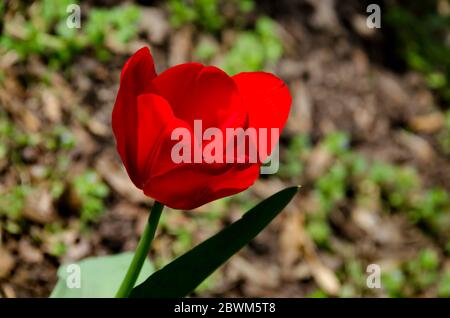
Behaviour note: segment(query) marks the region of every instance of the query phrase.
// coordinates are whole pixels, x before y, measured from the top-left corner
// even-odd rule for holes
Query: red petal
[[[167,124],[164,130],[160,134],[158,144],[150,160],[151,167],[147,171],[146,176],[150,179],[164,174],[168,172],[190,163],[175,163],[172,157],[172,150],[175,145],[181,142],[185,143],[185,147],[189,148],[193,157],[195,147],[201,153],[198,142],[196,142],[194,134],[189,125],[184,121],[174,116]],[[192,140],[184,140],[180,141],[171,139],[173,131],[178,128],[184,128],[187,133],[188,131]]]
[[[177,209],[191,210],[214,200],[238,193],[250,187],[259,176],[259,165],[255,164],[243,170],[238,170],[239,166],[233,166],[228,172],[224,173],[211,174],[210,171],[204,169],[204,165],[196,164],[182,166],[163,175],[151,179],[144,187],[144,193],[158,201],[172,208]]]
[[[259,129],[265,127],[268,131],[267,145],[269,154],[277,142],[271,142],[270,128],[278,128],[280,134],[285,124],[289,114],[292,99],[288,88],[283,81],[270,73],[260,72],[243,72],[232,77],[237,85],[248,110],[249,116],[249,126]],[[263,162],[265,158],[261,158]]]
[[[117,149],[125,165],[127,165],[127,158],[125,154],[125,143],[129,140],[133,140],[131,134],[131,130],[126,128],[130,124],[135,126],[137,119],[137,96],[152,91],[152,80],[156,76],[153,59],[148,48],[145,47],[136,52],[126,63],[122,71],[119,90],[112,113],[112,127],[116,139]]]
[[[201,119],[204,129],[211,127],[223,128],[224,127],[242,127],[246,120],[246,112],[243,107],[241,98],[234,82],[228,75],[218,68],[210,66],[206,67],[198,63],[186,63],[170,68],[155,78],[154,83],[159,93],[167,99],[172,106],[175,116],[192,125],[195,119]]]
[[[136,115],[136,119],[135,123],[127,122],[124,128],[127,132],[127,138],[124,145],[124,155],[120,154],[129,175],[133,182],[137,187],[142,189],[145,182],[147,181],[149,170],[153,161],[152,158],[161,141],[162,134],[174,118],[170,105],[160,96],[153,94],[145,94],[139,96],[137,100]]]
[[[148,78],[152,79],[156,77],[156,73],[153,58],[148,47],[143,47],[136,52],[128,59],[123,68],[121,74],[121,81],[123,80],[125,73],[127,73],[129,67],[131,69],[128,74],[130,76],[137,76],[143,79]]]

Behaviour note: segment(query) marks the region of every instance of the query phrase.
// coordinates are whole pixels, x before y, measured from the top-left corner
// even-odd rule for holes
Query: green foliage
[[[437,91],[445,100],[450,101],[450,58],[450,43],[445,39],[448,39],[450,27],[450,16],[441,14],[438,10],[437,0],[432,1],[410,2],[402,4],[402,7],[393,5],[387,7],[385,17],[387,24],[391,26],[397,39],[399,53],[410,67],[421,72],[425,75],[429,87]]]
[[[201,40],[196,47],[193,53],[193,56],[197,59],[198,59],[202,61],[209,62],[217,53],[219,49],[218,45],[216,43],[209,41],[203,41]]]
[[[283,157],[284,161],[281,165],[278,174],[281,178],[299,178],[302,174],[304,170],[304,165],[302,159],[303,156],[308,153],[311,147],[309,136],[304,134],[300,134],[292,137],[286,150]]]
[[[411,213],[411,218],[416,222],[424,220],[431,220],[439,216],[443,212],[450,210],[450,200],[449,195],[444,189],[438,188],[432,188],[434,189],[427,190],[421,197],[418,203],[415,208]]]
[[[450,298],[450,269],[448,269],[443,272],[442,276],[439,281],[438,286],[438,295],[439,297],[443,297]]]
[[[386,273],[383,273],[381,277],[382,281],[382,285],[389,297],[395,298],[402,297],[403,295],[403,289],[406,282],[406,279],[404,274],[402,270],[397,269]]]
[[[230,225],[212,237],[202,243],[153,274],[143,283],[134,288],[130,296],[133,298],[154,298],[183,297],[187,295],[192,291],[203,281],[220,266],[243,247],[247,244],[276,217],[291,200],[298,191],[298,187],[292,187],[283,190],[273,195],[260,203],[248,212],[239,220]]]
[[[93,171],[87,171],[76,177],[73,182],[74,189],[81,203],[80,216],[82,222],[96,222],[105,210],[104,203],[104,199],[109,195],[109,189],[106,184],[102,182],[99,176]]]
[[[421,251],[417,257],[406,264],[406,270],[410,277],[409,283],[417,290],[422,290],[427,288],[434,283],[435,283],[438,275],[439,259],[437,254],[434,250],[426,249]]]
[[[188,230],[190,229],[181,228],[177,228],[172,234],[176,236],[176,239],[173,245],[173,250],[176,255],[179,255],[188,250],[193,244],[193,240],[192,233]]]
[[[437,283],[439,275],[439,267],[440,263],[438,255],[433,249],[425,249],[420,251],[416,257],[403,263],[398,268],[382,274],[382,285],[390,297],[408,297],[415,295]],[[439,284],[438,288],[445,293],[448,282],[443,281]],[[446,274],[444,273],[444,279]]]
[[[307,295],[307,298],[328,298],[328,295],[323,291],[319,289],[317,289]]]
[[[12,234],[19,234],[22,232],[23,224],[22,212],[24,207],[25,207],[27,195],[32,191],[32,188],[26,185],[17,185],[5,191],[0,192],[0,217],[5,216],[7,221],[3,224],[0,221],[0,227],[2,224],[6,231]]]
[[[49,167],[44,167],[40,173],[40,177],[54,178],[59,179],[61,171],[66,171],[69,161],[67,154],[76,146],[76,141],[72,132],[66,127],[59,125],[45,129],[38,133],[26,133],[17,125],[4,114],[0,110],[0,160],[6,160],[14,168],[18,168],[22,165],[24,160],[23,155],[23,150],[28,147],[41,151],[46,151],[55,153],[57,158],[57,163]]]
[[[344,268],[342,272],[338,273],[340,275],[340,279],[343,283],[339,293],[339,297],[345,298],[361,296],[367,290],[366,279],[367,277],[364,271],[363,265],[360,260],[356,259],[350,259],[344,264]]]
[[[0,193],[0,216],[3,215],[10,219],[15,220],[19,219],[21,216],[22,210],[25,204],[25,200],[28,193],[29,194],[31,190],[30,187],[26,186],[19,185],[14,187],[6,193]]]
[[[116,7],[112,9],[92,9],[90,12],[89,18],[86,24],[86,42],[93,46],[96,50],[97,54],[100,59],[106,59],[110,56],[108,52],[104,47],[104,43],[107,37],[109,37],[117,43],[124,44],[130,41],[136,36],[138,31],[137,26],[137,22],[139,19],[139,11],[137,7],[132,6],[128,6],[124,8]]]
[[[66,244],[63,243],[65,242],[57,241],[51,247],[49,251],[49,254],[55,257],[60,257],[66,254],[67,248]]]
[[[67,127],[63,126],[55,126],[50,133],[46,134],[44,141],[47,149],[51,151],[62,150],[69,150],[73,149],[76,143],[75,137],[72,133]]]
[[[276,30],[276,23],[268,17],[258,17],[253,28],[246,31],[241,31],[237,33],[236,38],[233,42],[234,44],[225,55],[223,63],[220,65],[224,70],[230,74],[245,71],[254,71],[261,70],[272,65],[277,62],[283,53],[283,47]],[[253,11],[255,5],[253,0],[236,1],[208,0],[169,0],[168,7],[171,24],[176,27],[191,23],[210,33],[215,33],[226,28],[229,24],[238,24],[239,20],[247,13]],[[194,50],[194,56],[205,61],[209,61],[219,51],[217,47],[208,42],[200,42]],[[234,11],[233,18],[229,22],[223,15],[222,10],[225,6],[232,7]]]
[[[343,132],[332,132],[325,136],[321,143],[331,154],[338,156],[342,155],[349,151],[349,142],[350,144],[349,138],[347,134]]]
[[[329,214],[351,196],[355,198],[355,204],[362,206],[367,206],[372,209],[379,204],[386,211],[394,213],[404,213],[413,224],[417,224],[425,228],[428,233],[448,242],[448,228],[450,224],[450,196],[446,190],[438,187],[427,189],[422,187],[418,173],[414,168],[400,166],[379,161],[370,162],[350,149],[350,141],[347,135],[341,132],[335,132],[325,136],[316,147],[323,149],[332,157],[330,165],[324,173],[313,182],[313,195],[316,202],[313,209],[306,214],[306,229],[313,240],[321,247],[328,247],[332,231],[328,221]],[[300,180],[303,172],[301,168],[304,160],[301,154],[303,150],[309,151],[301,137],[298,141],[293,140],[283,158],[286,162],[286,166],[289,170],[280,171],[280,177],[290,177],[289,173],[299,173]]]
[[[222,225],[223,218],[227,215],[232,208],[231,203],[238,205],[240,209],[244,209],[242,202],[246,205],[254,201],[247,199],[239,200],[235,196],[224,198],[211,202],[207,205],[208,209],[199,213],[195,212],[195,217],[189,217],[185,215],[181,215],[175,211],[164,213],[161,216],[158,228],[168,234],[171,239],[168,252],[161,255],[157,255],[153,261],[157,269],[161,268],[173,259],[183,254],[193,247],[198,239],[198,230],[201,229],[203,235],[211,234],[219,230]],[[216,278],[211,278],[200,285],[196,290],[197,293],[199,287],[203,291],[213,288]],[[180,222],[184,222],[180,227]]]
[[[4,162],[8,165],[12,163],[20,167],[22,160],[21,150],[25,147],[30,145],[34,145],[38,142],[36,136],[30,136],[23,134],[9,118],[0,110],[0,163]],[[16,185],[10,188],[6,187],[0,191],[0,216],[6,216],[6,221],[4,227],[6,231],[15,234],[19,234],[22,229],[21,217],[27,195],[33,190],[29,185],[22,184],[20,185]]]
[[[255,30],[240,32],[237,36],[234,46],[230,49],[225,57],[224,63],[222,66],[225,71],[230,74],[246,71],[256,71],[261,70],[277,62],[283,53],[283,46],[276,32],[276,25],[274,21],[267,17],[262,17],[257,20],[255,27]]]
[[[4,159],[18,165],[22,163],[22,155],[21,151],[27,146],[34,147],[38,146],[42,140],[40,134],[28,134],[24,133],[21,129],[0,110],[0,160]]]
[[[314,187],[314,196],[317,203],[316,210],[308,214],[306,220],[306,230],[314,241],[321,247],[327,247],[332,233],[332,231],[328,223],[328,217],[331,211],[340,203],[345,199],[351,171],[349,163],[346,160],[346,156],[350,153],[348,148],[349,142],[349,138],[345,133],[339,132],[334,132],[325,136],[318,146],[327,151],[332,155],[336,156],[336,160],[326,173],[322,175],[319,179],[315,180]]]
[[[139,18],[139,11],[135,6],[117,7],[110,9],[92,9],[79,29],[67,27],[66,22],[68,15],[66,11],[67,6],[77,2],[70,0],[57,1],[49,0],[43,0],[35,3],[27,12],[17,12],[11,22],[6,21],[3,33],[0,37],[0,52],[13,51],[17,53],[19,57],[25,60],[31,55],[37,55],[46,58],[51,66],[58,67],[65,65],[75,58],[75,56],[83,50],[91,48],[95,50],[99,58],[107,58],[109,53],[105,46],[107,36],[119,43],[125,43],[137,36],[137,22]]]
[[[328,245],[328,242],[332,232],[327,220],[329,214],[345,197],[348,174],[347,168],[342,163],[338,162],[331,167],[329,171],[315,182],[314,193],[317,203],[317,210],[308,215],[307,218],[306,229],[314,241],[320,246],[324,247]]]
[[[348,171],[346,166],[342,163],[338,162],[330,168],[331,169],[316,182],[316,188],[321,196],[328,202],[336,203],[340,201],[345,198],[346,188],[346,183],[348,176]]]
[[[58,270],[58,281],[50,296],[52,298],[112,298],[119,287],[122,280],[133,257],[133,252],[127,252],[111,256],[91,257],[83,260],[76,264],[72,264],[62,265]],[[137,280],[137,284],[141,283],[147,277],[153,272],[153,265],[146,259]],[[80,288],[70,288],[72,283],[76,286],[76,282],[80,282]],[[77,277],[78,273],[81,276]]]
[[[396,166],[380,162],[375,162],[369,171],[369,180],[376,184],[383,192],[386,196],[389,209],[400,209],[408,207],[410,196],[413,192],[419,188],[419,182],[417,172],[411,168],[406,167],[404,168],[400,168]]]
[[[225,26],[226,22],[221,9],[226,5],[233,5],[235,11],[235,15],[238,17],[253,10],[254,6],[254,0],[234,0],[230,1],[216,0],[168,0],[168,7],[171,24],[177,28],[188,23],[192,23],[209,32],[218,32]]]
[[[441,130],[438,135],[438,141],[442,150],[448,155],[450,155],[450,111],[445,112],[445,122],[444,126]]]
[[[189,4],[187,1],[179,0],[169,0],[168,4],[168,8],[170,17],[171,24],[175,27],[179,27],[185,24],[191,23],[198,20],[200,24],[200,19],[193,4]],[[201,2],[196,1],[197,4]],[[212,1],[213,3],[217,1]],[[212,10],[215,11],[217,10]]]
[[[306,230],[310,236],[315,242],[318,246],[323,247],[327,246],[329,242],[332,232],[326,218],[324,217],[309,217],[306,226]]]
[[[37,153],[45,152],[54,154],[55,161],[40,165],[33,172],[33,176],[37,179],[45,179],[48,183],[48,189],[54,200],[58,199],[61,196],[65,189],[63,177],[67,170],[70,160],[68,155],[74,147],[76,142],[74,137],[70,130],[63,126],[57,126],[42,130],[41,132],[32,134],[26,133],[7,116],[0,111],[0,163],[3,161],[6,165],[20,173],[26,162],[24,155],[26,148],[30,148]],[[28,181],[24,184],[9,187],[5,187],[0,194],[0,215],[6,216],[6,221],[3,225],[6,231],[17,234],[21,232],[26,223],[21,217],[25,204],[26,197],[32,192],[35,186],[34,181]],[[64,254],[65,246],[61,245],[54,245],[51,250],[50,253],[56,256]],[[92,199],[89,199],[85,205],[85,215],[92,213]]]
[[[360,261],[358,260],[351,260],[345,264],[345,270],[349,279],[353,282],[353,284],[359,287],[360,288],[366,288],[366,274]]]

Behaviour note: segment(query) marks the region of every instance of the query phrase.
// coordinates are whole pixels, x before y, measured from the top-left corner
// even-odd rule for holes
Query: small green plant
[[[222,66],[225,71],[230,74],[246,71],[256,71],[261,70],[274,64],[279,60],[283,53],[283,47],[276,31],[276,25],[274,21],[267,17],[260,17],[257,21],[254,30],[246,31],[239,34],[238,35],[234,45],[228,52]]]
[[[316,289],[307,295],[307,298],[328,298],[328,296],[324,291],[320,289]]]
[[[303,155],[307,154],[311,147],[309,136],[303,134],[299,134],[292,137],[282,159],[283,159],[283,165],[281,165],[279,170],[278,175],[283,178],[300,178],[303,172],[304,168],[304,164],[302,160]]]
[[[232,46],[225,55],[220,67],[230,74],[234,74],[245,71],[257,71],[272,66],[279,60],[283,53],[283,47],[276,30],[277,26],[275,22],[268,17],[262,16],[257,19],[255,25],[247,30],[238,32]],[[255,6],[253,0],[234,1],[210,0],[169,0],[168,7],[171,24],[176,27],[191,23],[208,32],[217,35],[220,30],[226,29],[229,25],[234,26],[233,29],[242,29],[243,25],[240,25],[241,18],[253,10]],[[211,60],[217,53],[220,48],[207,41],[201,41],[194,50],[194,56],[206,62]],[[222,8],[232,6],[234,13],[232,18],[225,18],[222,12]]]
[[[429,87],[435,90],[446,101],[450,101],[450,61],[447,56],[450,56],[450,44],[446,39],[448,38],[450,25],[450,15],[438,11],[438,5],[436,0],[431,1],[413,2],[404,3],[400,6],[396,5],[391,5],[387,6],[385,17],[385,21],[394,30],[393,34],[397,39],[398,51],[409,67],[421,72],[425,75]]]
[[[450,198],[448,192],[441,188],[434,188],[426,191],[422,194],[414,209],[411,209],[410,216],[411,220],[416,223],[423,223],[427,225],[428,229],[435,233],[445,233],[445,228],[448,228],[450,220]]]
[[[21,216],[22,211],[25,204],[25,200],[28,193],[29,194],[31,190],[29,186],[19,185],[9,190],[5,193],[0,193],[0,215],[5,215],[9,219],[14,220],[18,220]]]
[[[450,298],[450,269],[448,269],[443,272],[438,284],[438,290],[437,292],[439,297],[441,297]]]
[[[90,11],[82,28],[68,28],[66,24],[67,14],[66,9],[68,5],[77,2],[70,0],[57,1],[49,0],[43,0],[36,3],[24,12],[19,11],[15,13],[11,21],[5,21],[5,27],[0,37],[0,52],[13,51],[17,53],[21,59],[25,60],[31,55],[38,55],[48,60],[49,65],[55,68],[65,65],[75,58],[77,54],[86,49],[94,49],[100,59],[105,59],[109,57],[108,50],[105,46],[107,36],[119,44],[128,42],[137,35],[137,24],[139,17],[139,10],[134,6],[117,7],[112,9],[102,9],[94,8]]]
[[[402,213],[414,224],[421,226],[428,233],[442,240],[444,245],[449,239],[446,229],[450,226],[450,196],[444,188],[437,188],[424,189],[417,171],[412,167],[406,167],[379,161],[369,162],[360,155],[350,150],[350,141],[347,135],[341,132],[334,132],[325,136],[316,147],[324,148],[332,157],[332,163],[326,172],[314,181],[313,193],[316,203],[314,211],[308,211],[306,218],[306,229],[318,246],[327,247],[332,231],[328,223],[328,215],[351,194],[355,199],[357,205],[371,208],[377,208],[379,203],[383,210],[393,213]],[[297,172],[301,174],[301,170],[302,158],[294,145],[287,153],[287,163],[284,169],[292,167],[288,173],[282,171],[287,177],[289,173]],[[305,147],[299,142],[300,148]]]
[[[52,151],[61,150],[65,150],[65,151],[73,149],[76,143],[75,137],[70,130],[63,126],[56,126],[52,128],[52,131],[45,136],[45,145],[48,150]]]
[[[362,296],[365,291],[367,291],[366,278],[366,274],[364,271],[363,265],[360,260],[356,259],[351,259],[346,262],[342,271],[338,272],[340,279],[343,283],[343,284],[339,293],[339,297],[347,298],[350,297],[358,297]]]
[[[312,239],[320,246],[328,246],[329,237],[330,239],[332,231],[328,223],[328,217],[330,213],[345,197],[346,186],[348,179],[348,172],[346,167],[341,162],[337,162],[332,166],[328,172],[317,180],[315,184],[314,196],[318,204],[317,206],[317,210],[307,216],[306,228]]]
[[[306,228],[307,232],[317,245],[321,247],[327,247],[331,236],[332,235],[332,231],[328,223],[327,218],[320,217],[310,216],[307,221]]]
[[[86,24],[86,42],[88,43],[96,49],[97,55],[100,59],[105,60],[109,58],[109,53],[104,44],[108,36],[117,43],[120,44],[126,44],[136,36],[138,31],[137,24],[140,16],[138,8],[134,6],[127,6],[123,8],[118,7],[111,9],[92,9],[90,12],[89,18]]]
[[[426,249],[421,251],[418,256],[414,259],[406,263],[406,270],[410,278],[409,282],[415,289],[419,291],[423,290],[427,288],[436,282],[438,276],[439,258],[437,254],[434,250]]]
[[[28,146],[34,147],[38,145],[40,141],[40,134],[33,134],[33,135],[24,133],[16,124],[3,113],[0,110],[0,160],[6,160],[19,165],[22,163],[22,155],[21,150]]]
[[[109,195],[109,189],[106,184],[102,182],[98,174],[93,171],[87,171],[76,177],[73,182],[74,189],[78,198],[80,201],[80,218],[82,222],[96,222],[105,210],[104,199]]]
[[[338,162],[330,168],[329,172],[320,178],[316,183],[316,188],[325,200],[332,203],[336,203],[344,199],[347,187],[346,185],[348,174],[347,168],[343,163]]]
[[[67,250],[67,246],[63,242],[57,241],[51,245],[49,252],[49,254],[55,257],[59,257],[63,256],[66,252]]]
[[[317,146],[323,149],[334,157],[334,162],[327,172],[315,180],[313,193],[316,203],[316,210],[307,214],[306,223],[306,229],[309,234],[316,244],[322,247],[328,247],[329,240],[332,234],[332,230],[328,222],[329,214],[345,199],[351,176],[352,161],[349,159],[356,159],[356,155],[352,157],[352,153],[349,149],[349,138],[344,132],[332,132],[325,136]]]
[[[391,271],[382,274],[382,285],[383,287],[390,297],[409,297],[415,295],[427,289],[438,282],[439,272],[438,272],[440,263],[437,252],[431,249],[424,249],[418,253],[416,257],[408,261],[404,262],[398,267]],[[442,284],[445,288],[446,281]]]
[[[170,20],[171,24],[175,27],[179,27],[187,23],[193,22],[197,19],[197,14],[194,7],[190,5],[185,1],[179,0],[169,0],[168,4],[168,8],[170,15]]]
[[[404,288],[406,281],[405,275],[401,269],[396,269],[382,274],[381,278],[383,287],[389,297],[395,298],[404,297]]]
[[[167,5],[171,24],[177,28],[188,23],[192,23],[209,32],[218,32],[225,26],[227,22],[222,13],[222,10],[225,5],[232,5],[235,12],[234,20],[239,20],[240,17],[254,9],[254,0],[234,0],[230,1],[216,0],[169,0]]]
[[[413,168],[407,167],[400,167],[382,162],[375,162],[369,170],[369,180],[378,186],[382,192],[387,198],[387,206],[388,210],[405,210],[409,208],[411,196],[414,192],[418,190],[420,185],[417,173]]]
[[[328,151],[332,154],[336,156],[340,156],[344,154],[349,152],[349,148],[350,144],[349,136],[346,133],[337,131],[339,132],[333,132],[326,135],[321,142],[321,145]]]

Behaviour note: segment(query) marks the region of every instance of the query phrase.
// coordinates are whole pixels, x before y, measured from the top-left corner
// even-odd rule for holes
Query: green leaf
[[[71,264],[62,265],[58,270],[58,281],[50,296],[52,298],[113,298],[124,277],[133,257],[132,251],[124,253],[110,256],[92,257],[85,259],[76,264],[78,267]],[[141,283],[147,277],[153,272],[153,267],[147,258],[138,277],[137,284]],[[77,286],[75,275],[80,274],[80,288],[72,288]]]
[[[277,193],[260,203],[249,211],[240,219],[209,239],[192,249],[149,277],[146,281],[133,289],[130,296],[132,298],[168,298],[183,297],[187,295],[192,291],[205,279],[250,241],[274,219],[291,200],[298,190],[298,187],[290,187]]]

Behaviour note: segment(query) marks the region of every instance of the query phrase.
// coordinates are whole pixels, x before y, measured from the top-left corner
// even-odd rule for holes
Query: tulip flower
[[[119,90],[112,115],[112,125],[118,152],[132,182],[148,196],[172,208],[189,210],[214,200],[241,192],[251,186],[258,177],[261,163],[270,153],[277,141],[266,134],[267,144],[261,146],[261,142],[253,145],[258,153],[265,152],[256,162],[243,162],[236,157],[240,154],[235,150],[235,161],[229,158],[220,162],[208,160],[204,151],[212,141],[204,140],[194,132],[194,121],[201,121],[203,129],[214,129],[226,136],[223,143],[224,154],[231,141],[225,130],[232,128],[254,129],[258,132],[263,129],[276,129],[281,132],[288,117],[291,101],[289,90],[282,80],[268,73],[262,72],[253,72],[241,73],[231,77],[217,67],[207,66],[197,63],[187,63],[171,67],[157,76],[153,59],[148,48],[142,48],[128,60],[122,71]],[[174,162],[172,154],[180,140],[173,140],[173,132],[178,128],[191,132],[193,137],[190,144],[184,148],[202,156],[200,162]]]
[[[251,186],[258,177],[261,165],[277,144],[279,135],[285,124],[290,110],[291,98],[288,88],[283,81],[271,74],[262,72],[241,73],[231,77],[218,68],[197,63],[189,63],[173,66],[157,76],[152,56],[148,48],[142,48],[129,59],[122,70],[119,89],[112,115],[112,125],[118,152],[132,182],[148,196],[156,200],[131,264],[118,292],[117,297],[126,297],[130,295],[151,244],[164,205],[177,209],[192,209],[214,200],[241,192]],[[235,249],[264,227],[267,221],[263,218],[255,230],[234,245],[230,245],[228,255],[234,253]],[[257,160],[250,160],[252,152],[257,155]],[[229,131],[245,133],[227,135]],[[187,262],[191,261],[193,257],[187,256]],[[188,137],[182,135],[187,132]]]

